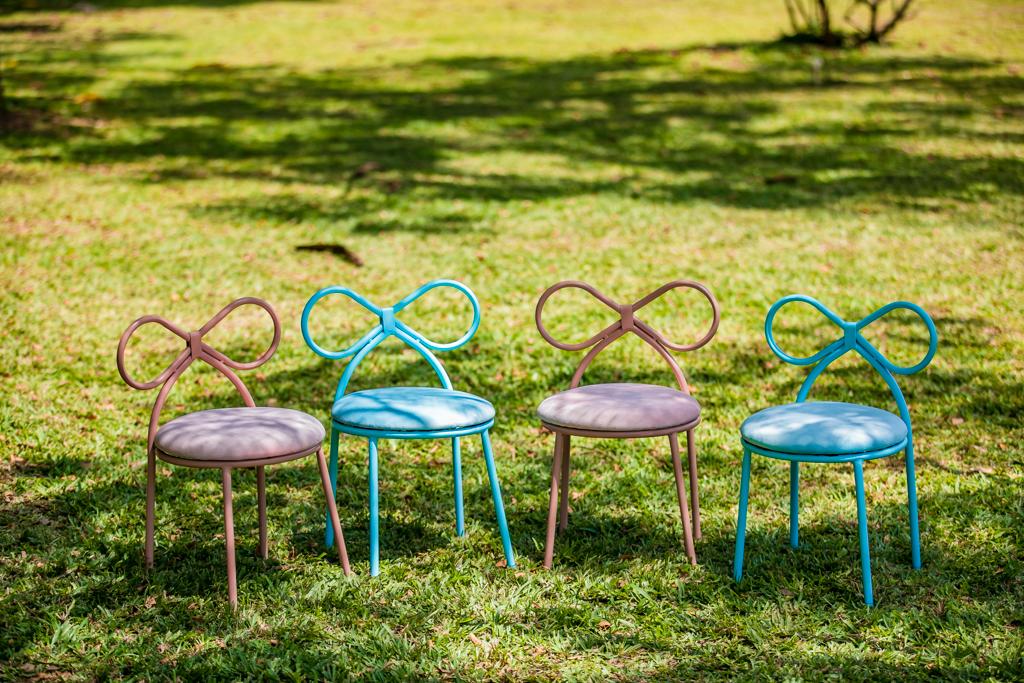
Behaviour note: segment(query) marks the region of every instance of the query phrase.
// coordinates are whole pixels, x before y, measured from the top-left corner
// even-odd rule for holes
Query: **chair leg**
[[[237,587],[234,532],[231,481],[231,468],[225,467],[222,471],[223,504],[225,533],[229,601],[232,609],[237,608]]]
[[[257,466],[258,511],[259,525],[259,554],[262,559],[268,559],[267,519],[266,502],[266,486],[264,466]]]
[[[368,469],[369,491],[369,531],[370,553],[370,576],[379,576],[379,513],[378,490],[378,454],[377,439],[372,438],[368,440]]]
[[[863,476],[863,463],[859,459],[853,462],[854,468],[858,513],[858,524],[864,594],[864,599],[867,606],[873,606],[873,591],[871,571],[865,496]]]
[[[920,544],[917,494],[913,447],[913,442],[909,439],[906,451],[906,465],[909,516],[910,524],[910,534],[912,557],[912,567],[919,570],[922,566]]]
[[[458,437],[453,437],[452,443],[453,478],[457,536],[465,536],[464,517],[462,473],[460,445],[460,441]]]
[[[570,472],[571,466],[570,462],[571,440],[571,435],[568,434],[556,435],[556,438],[561,437],[563,441],[561,463],[560,467],[561,471],[561,494],[558,530],[563,531],[567,529],[568,521],[570,493]]]
[[[799,461],[790,461],[790,543],[792,548],[798,548],[799,542]]]
[[[669,435],[672,461],[674,469],[680,515],[683,528],[685,550],[691,564],[697,564],[693,540],[692,531],[687,505],[686,493],[684,488],[682,467],[679,453],[678,436],[675,432]]]
[[[692,523],[694,540],[698,542],[702,538],[700,509],[698,491],[698,476],[695,439],[694,430],[687,430],[688,468],[688,473],[690,485],[690,489],[691,503],[693,515]]]
[[[488,431],[482,431],[481,437],[489,480],[500,534],[507,568],[515,568],[516,566],[500,489],[500,486],[493,457],[492,449]]]
[[[737,534],[734,561],[734,578],[738,583],[742,578],[745,542],[747,513],[751,459],[751,453],[748,449],[744,448],[742,467],[737,528]]]
[[[339,433],[332,425],[331,432],[329,471],[332,493],[336,500],[336,494],[338,470],[338,451]],[[326,513],[325,530],[325,546],[329,548],[334,544],[334,531],[329,511]]]
[[[549,497],[549,505],[546,536],[544,560],[543,567],[549,570],[552,566],[559,497],[559,483],[563,443],[561,434],[556,432],[554,450],[552,461],[551,477]]]
[[[347,550],[332,488],[332,482],[322,448],[316,452],[319,471],[334,535],[337,541],[339,560],[346,576],[351,574]]]
[[[156,460],[155,454],[151,451],[148,456],[147,469],[147,491],[145,533],[145,563],[147,569],[151,569],[154,564],[155,532],[155,494]]]

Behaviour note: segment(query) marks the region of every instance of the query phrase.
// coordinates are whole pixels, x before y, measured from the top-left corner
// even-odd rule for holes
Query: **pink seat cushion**
[[[205,410],[187,414],[172,420],[160,427],[155,438],[155,447],[167,455],[185,460],[239,462],[313,453],[321,446],[326,433],[320,421],[306,413],[289,409],[269,407],[239,407],[235,408]]]
[[[586,430],[615,432],[663,430],[693,424],[700,417],[700,404],[684,392],[666,386],[631,383],[610,383],[584,386],[562,392],[548,398],[541,403],[537,412],[542,421],[552,425]]]

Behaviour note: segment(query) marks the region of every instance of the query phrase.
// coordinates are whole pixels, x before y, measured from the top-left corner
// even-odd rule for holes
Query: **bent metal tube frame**
[[[591,285],[582,281],[568,280],[551,285],[541,296],[535,309],[535,322],[542,337],[551,345],[565,351],[589,350],[576,369],[569,386],[569,391],[579,387],[585,371],[599,354],[613,343],[628,334],[634,334],[651,347],[666,361],[682,393],[690,396],[690,389],[679,365],[670,351],[686,352],[701,348],[713,338],[721,321],[718,302],[707,287],[697,282],[678,280],[666,284],[632,303],[622,304],[605,295]],[[544,567],[550,568],[553,561],[556,515],[558,530],[566,530],[568,523],[571,436],[627,439],[662,436],[668,436],[673,465],[686,554],[692,564],[696,564],[694,541],[701,538],[696,447],[693,430],[700,422],[699,411],[695,418],[684,424],[670,424],[651,429],[604,430],[556,423],[542,419],[542,424],[556,435],[552,463]],[[707,333],[694,344],[677,344],[669,340],[636,315],[638,311],[665,294],[679,288],[693,289],[703,295],[712,307],[712,321]],[[619,319],[581,343],[566,343],[556,340],[542,323],[543,308],[553,294],[564,288],[581,289],[618,314]],[[689,518],[679,450],[678,433],[686,432],[690,499],[693,509],[692,526]]]
[[[247,408],[256,408],[251,394],[234,370],[251,370],[263,365],[275,352],[280,342],[281,330],[279,319],[271,306],[263,300],[246,296],[230,303],[196,331],[188,332],[160,316],[148,315],[138,318],[122,333],[117,350],[117,366],[121,378],[134,389],[147,390],[161,386],[151,412],[147,440],[147,466],[145,542],[145,562],[148,570],[154,563],[155,529],[156,458],[176,465],[198,468],[216,468],[221,470],[227,563],[229,601],[232,607],[237,606],[237,588],[232,497],[232,469],[240,467],[255,467],[257,479],[259,527],[259,556],[268,558],[265,466],[297,459],[315,452],[332,525],[342,542],[338,544],[338,556],[346,574],[351,572],[322,446],[268,457],[224,460],[176,457],[159,449],[156,445],[160,424],[160,416],[172,387],[188,367],[197,360],[207,363],[228,379],[237,391]],[[213,348],[202,339],[208,333],[235,309],[246,304],[255,305],[265,310],[272,320],[274,331],[272,342],[265,352],[254,361],[240,362]],[[125,352],[132,335],[141,327],[149,323],[158,324],[186,342],[186,346],[172,362],[154,379],[142,383],[131,376],[125,366]]]

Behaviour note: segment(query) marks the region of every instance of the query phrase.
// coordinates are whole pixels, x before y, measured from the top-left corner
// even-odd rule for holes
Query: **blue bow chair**
[[[308,346],[319,356],[336,360],[352,356],[337,386],[332,411],[329,470],[331,482],[336,492],[338,433],[366,437],[368,441],[370,572],[372,576],[379,575],[378,441],[382,439],[427,439],[450,438],[452,443],[456,529],[459,537],[465,534],[459,437],[480,434],[507,567],[514,568],[515,563],[488,431],[494,423],[495,411],[491,403],[472,394],[454,390],[446,372],[432,352],[453,350],[467,344],[481,324],[479,304],[473,292],[463,284],[452,280],[435,280],[422,286],[392,306],[380,307],[349,289],[338,286],[327,287],[314,294],[305,305],[301,319],[301,331]],[[433,369],[442,387],[388,387],[345,393],[359,362],[389,337],[396,337],[420,354]],[[398,319],[397,314],[429,291],[439,287],[452,287],[467,297],[473,308],[473,321],[467,332],[454,342],[443,344],[428,339]],[[346,296],[378,317],[379,323],[348,349],[328,352],[313,341],[308,325],[310,313],[319,300],[334,293]],[[334,542],[333,527],[328,523],[324,541],[329,548]]]
[[[792,294],[779,300],[769,310],[765,324],[765,334],[769,347],[783,361],[798,366],[814,366],[803,383],[794,403],[764,409],[748,418],[741,426],[743,457],[733,578],[738,582],[742,579],[751,458],[752,453],[790,462],[790,545],[798,548],[799,463],[852,463],[855,477],[861,562],[865,603],[870,607],[874,604],[863,475],[863,462],[905,452],[912,563],[913,569],[920,569],[921,565],[912,426],[907,404],[894,376],[914,374],[929,365],[937,349],[937,331],[931,318],[922,308],[910,302],[892,302],[857,322],[847,322],[811,297]],[[867,406],[840,402],[806,401],[813,384],[827,367],[851,350],[857,352],[881,375],[895,400],[899,414]],[[894,309],[910,310],[921,318],[929,332],[929,347],[924,359],[910,367],[901,367],[892,363],[861,335],[860,331]],[[843,336],[807,358],[792,357],[781,350],[774,339],[772,328],[777,311],[790,302],[801,302],[811,305],[842,331]]]

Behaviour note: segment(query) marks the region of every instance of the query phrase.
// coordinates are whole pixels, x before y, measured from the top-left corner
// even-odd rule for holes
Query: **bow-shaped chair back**
[[[805,402],[815,382],[827,367],[847,353],[853,351],[859,354],[881,375],[896,403],[901,417],[910,430],[911,425],[909,411],[903,394],[893,375],[911,375],[925,368],[936,354],[938,337],[935,325],[929,314],[916,304],[903,301],[892,302],[858,321],[849,322],[841,318],[814,298],[804,295],[794,294],[781,298],[770,308],[765,321],[765,333],[767,342],[772,351],[782,360],[796,366],[815,365],[804,381],[799,391],[796,402]],[[925,324],[929,333],[929,348],[923,359],[913,366],[899,366],[891,362],[861,334],[861,330],[895,309],[906,309],[916,314]],[[774,337],[773,326],[776,315],[783,306],[795,302],[802,302],[812,306],[842,331],[842,336],[811,356],[801,358],[792,356],[781,350]]]
[[[350,289],[339,286],[327,287],[318,291],[307,302],[301,315],[301,332],[306,343],[315,353],[325,358],[337,360],[352,356],[336,388],[335,402],[343,396],[358,365],[372,351],[389,337],[396,337],[420,354],[428,363],[445,389],[452,389],[452,384],[446,372],[432,351],[447,351],[456,349],[467,343],[475,335],[480,323],[480,313],[479,304],[473,292],[464,284],[453,280],[440,279],[426,283],[390,307],[380,307]],[[429,291],[441,287],[453,288],[466,296],[473,309],[473,320],[468,330],[461,337],[450,343],[438,343],[426,337],[398,319],[397,314]],[[310,314],[317,303],[326,296],[339,294],[347,297],[378,317],[378,323],[354,344],[342,350],[332,351],[324,349],[313,340],[308,324]]]
[[[117,351],[117,368],[122,379],[131,387],[140,390],[148,390],[162,385],[152,409],[148,433],[148,452],[151,452],[159,424],[159,417],[171,389],[184,371],[196,360],[203,361],[217,370],[229,380],[240,394],[245,405],[251,407],[255,405],[251,394],[233,370],[249,370],[260,366],[274,354],[280,341],[281,331],[279,319],[270,304],[263,300],[252,297],[244,297],[236,300],[226,306],[198,330],[188,332],[160,316],[148,315],[138,318],[121,335]],[[208,333],[235,309],[246,304],[256,305],[264,309],[271,317],[274,328],[273,340],[267,350],[254,361],[240,362],[215,349],[203,341],[203,337]],[[131,337],[139,328],[148,323],[157,323],[186,342],[186,346],[172,362],[155,378],[146,382],[141,382],[133,378],[126,369],[124,355]]]
[[[720,309],[716,299],[705,285],[693,281],[679,280],[667,283],[633,303],[621,304],[608,297],[591,285],[581,281],[567,280],[552,285],[540,296],[535,313],[536,325],[542,337],[551,345],[561,350],[572,351],[590,349],[577,367],[570,384],[570,388],[578,387],[585,371],[600,352],[628,333],[633,333],[650,346],[667,362],[681,390],[686,393],[690,392],[681,368],[670,351],[693,351],[706,345],[716,333],[720,320]],[[678,288],[689,288],[699,291],[708,301],[712,309],[713,319],[708,332],[697,342],[683,345],[671,342],[636,315],[639,310],[668,292]],[[565,343],[557,341],[544,326],[542,320],[543,308],[548,300],[555,292],[568,287],[581,289],[616,312],[619,319],[583,342]]]

